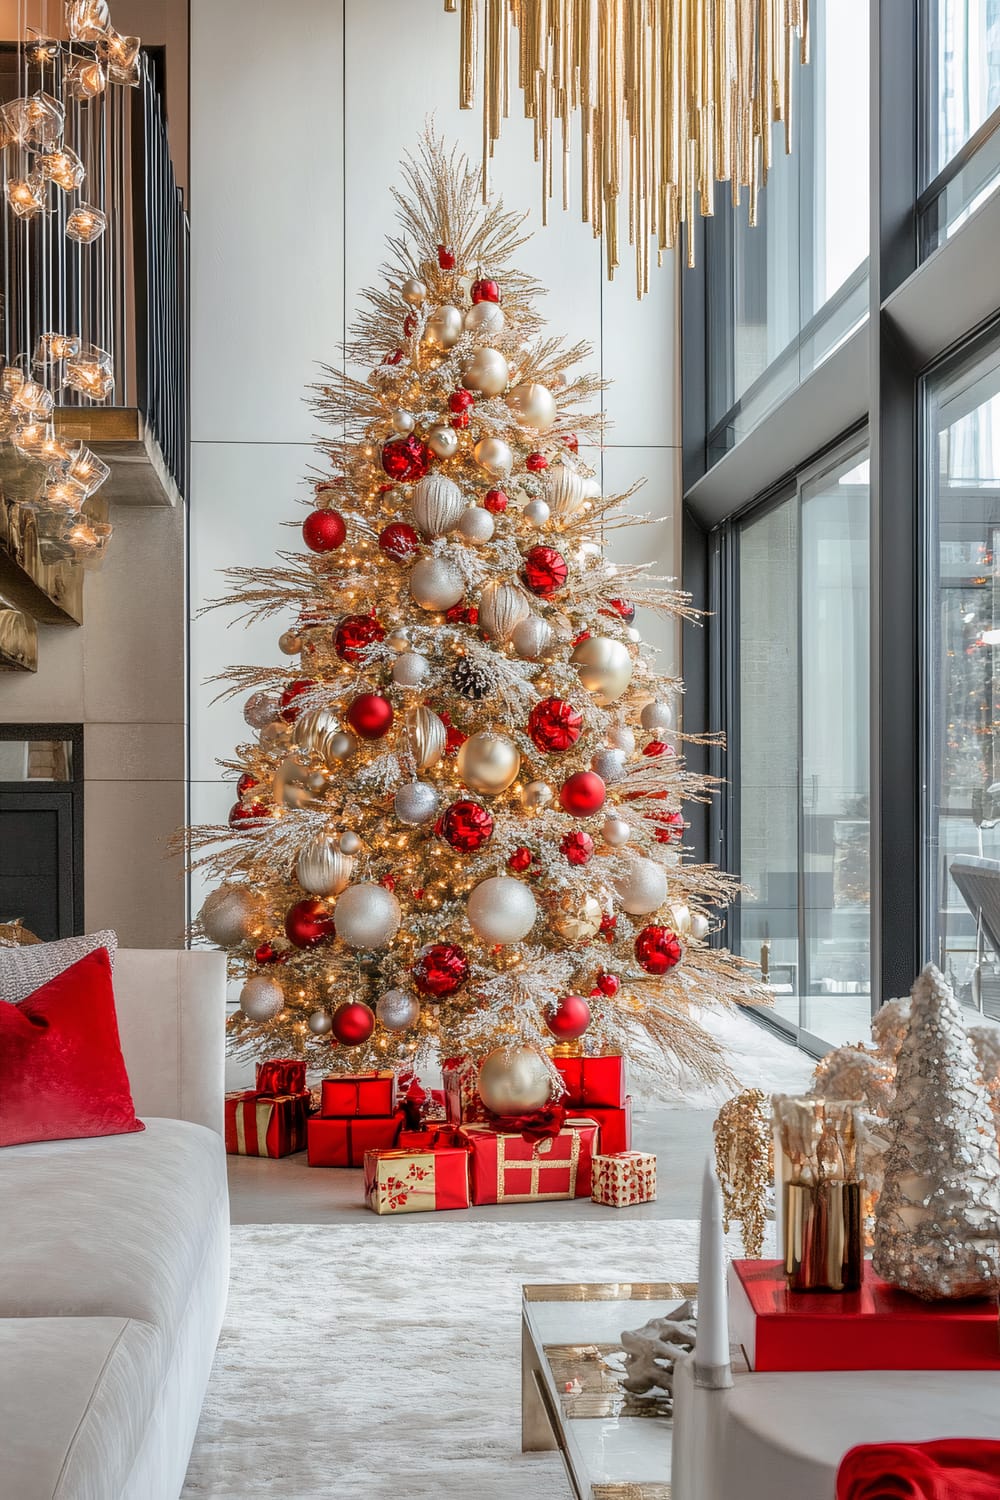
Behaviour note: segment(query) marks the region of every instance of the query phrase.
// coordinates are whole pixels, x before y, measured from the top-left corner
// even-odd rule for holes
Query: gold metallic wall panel
[[[0,598],[0,672],[18,671],[33,672],[37,670],[37,628],[35,622],[24,613],[6,604]]]

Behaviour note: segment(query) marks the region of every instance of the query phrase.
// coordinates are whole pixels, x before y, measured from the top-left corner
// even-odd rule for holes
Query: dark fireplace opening
[[[81,725],[49,724],[0,724],[0,925],[18,920],[39,938],[50,940],[83,932],[83,733]]]

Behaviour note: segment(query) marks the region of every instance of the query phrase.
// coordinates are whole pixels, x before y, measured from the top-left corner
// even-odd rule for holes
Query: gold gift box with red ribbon
[[[470,1164],[473,1204],[512,1203],[591,1196],[592,1156],[597,1146],[599,1126],[592,1118],[568,1118],[559,1133],[533,1141],[520,1134],[500,1132],[485,1124],[470,1123],[463,1126],[458,1134],[469,1143],[472,1152]]]
[[[366,1151],[364,1161],[366,1202],[379,1215],[469,1208],[470,1202],[468,1147],[443,1146],[429,1151],[406,1149]]]
[[[306,1122],[309,1097],[308,1091],[286,1095],[263,1095],[254,1090],[229,1093],[225,1099],[225,1146],[229,1154],[278,1158],[292,1154],[303,1149],[306,1143]]]

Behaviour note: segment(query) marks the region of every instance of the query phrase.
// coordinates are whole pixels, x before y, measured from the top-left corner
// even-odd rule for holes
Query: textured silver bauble
[[[497,1115],[521,1115],[542,1109],[549,1101],[554,1086],[547,1063],[540,1053],[529,1047],[497,1048],[486,1057],[480,1069],[477,1086],[480,1098],[488,1110]]]
[[[506,388],[509,376],[509,365],[503,354],[493,348],[485,347],[477,350],[462,366],[462,383],[465,388],[483,396],[490,397],[501,394]]]
[[[406,651],[396,657],[392,670],[392,680],[395,685],[407,689],[419,688],[426,680],[431,670],[431,665],[427,658],[418,652]]]
[[[523,513],[525,517],[532,525],[540,528],[546,525],[551,516],[551,511],[547,501],[536,499],[529,502],[524,506]]]
[[[423,332],[423,341],[435,348],[445,350],[454,346],[463,334],[463,319],[461,311],[452,304],[444,304],[429,313]]]
[[[420,1003],[418,998],[409,992],[399,988],[393,988],[383,993],[376,1004],[376,1015],[379,1022],[389,1031],[398,1032],[407,1030],[417,1023],[420,1017]]]
[[[327,1035],[332,1027],[332,1018],[329,1012],[322,1010],[316,1010],[309,1015],[307,1022],[308,1029],[313,1035],[320,1036]]]
[[[597,751],[591,760],[591,769],[600,776],[608,785],[612,785],[622,780],[626,771],[626,760],[624,752],[618,749],[608,748]]]
[[[406,628],[398,627],[385,636],[385,645],[397,653],[401,653],[409,649],[411,642],[411,638]]]
[[[259,732],[258,738],[261,748],[272,754],[287,748],[292,742],[292,726],[280,720],[276,720],[265,725]]]
[[[492,515],[480,506],[468,506],[462,514],[458,524],[458,531],[465,540],[477,544],[485,543],[491,540],[495,531],[495,523]]]
[[[609,746],[624,751],[627,755],[632,753],[636,747],[636,740],[635,735],[631,728],[626,725],[613,725],[607,730],[606,739]]]
[[[510,641],[518,656],[524,660],[535,661],[540,659],[553,644],[554,632],[546,620],[534,614],[530,614],[518,621],[510,632]]]
[[[293,741],[300,748],[319,752],[325,737],[332,732],[339,730],[339,720],[337,715],[327,708],[319,708],[300,714],[293,727]]]
[[[448,424],[435,424],[429,431],[426,441],[429,448],[439,459],[446,459],[452,457],[457,453],[459,445],[458,433]]]
[[[464,579],[458,569],[445,559],[434,556],[421,557],[414,565],[409,576],[409,590],[414,602],[421,608],[428,611],[444,611],[461,600],[465,591]]]
[[[511,638],[515,626],[531,614],[531,604],[527,594],[519,585],[499,580],[491,580],[482,589],[478,606],[478,621],[480,628],[490,636],[503,642]]]
[[[415,418],[410,412],[403,409],[394,409],[390,415],[390,423],[394,432],[401,436],[405,436],[412,432],[415,426]]]
[[[668,730],[674,727],[674,713],[670,704],[661,700],[654,700],[643,705],[640,715],[640,721],[642,728],[648,731]]]
[[[259,917],[259,906],[256,897],[246,887],[225,883],[207,896],[199,914],[201,924],[206,936],[219,947],[228,948],[238,945],[249,938]]]
[[[470,926],[481,941],[493,944],[510,944],[526,936],[533,926],[537,916],[537,906],[535,898],[529,887],[519,880],[506,876],[497,876],[481,881],[472,891],[467,899],[466,910]]]
[[[344,764],[354,756],[358,748],[358,741],[350,731],[339,729],[326,735],[321,743],[320,752],[325,763],[332,769]]]
[[[540,809],[549,805],[554,797],[554,791],[551,785],[541,780],[536,780],[526,784],[521,791],[520,798],[522,805],[527,808]]]
[[[401,915],[399,904],[394,894],[381,885],[371,882],[349,886],[338,899],[334,911],[334,918],[337,936],[355,949],[377,949],[390,943],[398,931]]]
[[[474,305],[464,315],[464,325],[467,331],[488,335],[498,334],[506,328],[506,317],[498,303],[484,301]]]
[[[330,840],[323,835],[312,840],[299,855],[296,864],[296,878],[302,889],[313,895],[325,897],[339,894],[349,883],[354,863],[354,859],[346,855]]]
[[[355,831],[347,830],[342,833],[339,840],[339,845],[341,852],[352,857],[357,855],[360,851],[362,847],[362,841],[359,835]]]
[[[546,499],[553,515],[559,518],[565,518],[574,514],[584,502],[584,482],[578,474],[562,466],[550,468],[547,475],[546,490]]]
[[[514,386],[506,395],[506,404],[521,425],[534,431],[543,432],[551,428],[557,418],[557,405],[554,397],[548,387],[538,382],[528,382]]]
[[[504,478],[511,470],[514,456],[511,447],[502,439],[490,436],[482,438],[474,445],[473,456],[478,465],[492,478]]]
[[[423,705],[408,710],[405,716],[405,727],[410,749],[419,772],[437,764],[444,752],[447,739],[447,730],[445,724],[435,712]]]
[[[707,938],[711,929],[711,924],[709,918],[703,913],[697,912],[692,914],[690,926],[691,933],[694,938],[698,940],[703,941]]]
[[[462,745],[458,753],[456,766],[459,777],[469,789],[488,795],[495,795],[507,789],[516,779],[520,766],[520,754],[514,742],[503,734],[489,730],[479,732],[469,737]]]
[[[647,915],[657,910],[667,899],[667,878],[662,865],[652,860],[637,855],[631,859],[626,873],[614,881],[620,904],[629,915]]]
[[[440,537],[452,531],[457,525],[466,507],[466,502],[458,485],[444,474],[433,473],[421,478],[414,487],[411,502],[412,513],[417,526],[424,535],[430,537]]]
[[[260,730],[278,717],[279,707],[277,696],[273,692],[261,690],[251,694],[244,705],[243,714],[246,723],[252,728]]]
[[[397,791],[394,798],[394,811],[399,820],[409,826],[422,826],[433,820],[437,813],[440,803],[440,795],[436,788],[429,783],[420,780],[402,785]]]
[[[426,299],[428,292],[426,284],[418,278],[411,277],[404,280],[400,289],[403,300],[411,306],[420,306]]]
[[[626,690],[632,677],[633,661],[631,654],[624,644],[609,637],[591,636],[579,643],[572,653],[571,660],[577,667],[582,685],[592,696],[597,706],[605,706],[617,700]]]
[[[601,831],[601,836],[604,841],[613,847],[622,847],[628,842],[631,835],[631,826],[624,820],[610,815],[604,821]]]
[[[300,653],[302,649],[302,638],[295,630],[286,630],[278,637],[278,648],[285,655],[295,655]]]
[[[274,1019],[283,1010],[285,1002],[284,991],[276,981],[266,976],[259,975],[248,978],[241,990],[239,1000],[240,1008],[248,1019],[261,1023]]]

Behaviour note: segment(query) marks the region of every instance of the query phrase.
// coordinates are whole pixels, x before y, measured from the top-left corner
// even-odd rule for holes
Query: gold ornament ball
[[[458,433],[447,424],[436,424],[430,429],[427,439],[427,445],[438,459],[446,459],[452,457],[457,453],[459,446],[459,440]]]
[[[464,742],[459,751],[456,764],[459,777],[468,788],[486,795],[496,795],[507,789],[516,779],[520,766],[520,754],[515,744],[505,735],[492,731],[480,731]]]
[[[586,896],[581,900],[575,893],[565,892],[556,902],[551,917],[552,925],[562,937],[571,942],[589,941],[599,932],[603,914],[601,905],[594,896]]]
[[[405,652],[410,648],[411,642],[410,635],[405,628],[399,627],[390,632],[385,639],[385,646],[397,653]]]
[[[408,650],[396,656],[391,675],[394,685],[411,691],[421,686],[431,671],[431,664],[422,653]]]
[[[425,283],[416,277],[411,277],[404,280],[400,289],[403,300],[411,306],[420,306],[427,298],[427,287]]]
[[[524,785],[520,795],[521,804],[526,808],[539,809],[546,807],[552,802],[554,795],[553,789],[547,782],[536,780]]]
[[[478,465],[490,476],[496,478],[504,478],[510,471],[513,464],[513,452],[509,445],[502,439],[494,437],[486,437],[481,439],[474,445],[473,456]]]
[[[592,696],[597,705],[603,707],[615,702],[627,689],[633,673],[632,655],[623,643],[607,637],[591,636],[579,643],[572,653],[571,660],[577,668],[582,685]]]
[[[341,852],[352,857],[358,854],[362,847],[362,841],[358,834],[349,830],[342,833],[339,840],[339,845]]]
[[[556,401],[548,387],[538,382],[528,382],[514,386],[506,396],[506,404],[521,425],[534,431],[543,432],[551,428],[556,420],[557,414]]]
[[[338,717],[325,707],[302,713],[294,723],[292,736],[294,743],[300,748],[319,752],[324,739],[328,734],[337,732],[339,725]]]
[[[426,611],[437,612],[446,610],[463,598],[466,589],[461,572],[445,559],[435,556],[426,556],[419,559],[412,568],[409,579],[409,588],[411,596],[417,605]]]
[[[460,488],[453,480],[442,474],[431,474],[424,477],[415,485],[412,496],[411,507],[414,519],[418,527],[426,537],[443,537],[456,527],[466,508],[466,503]]]
[[[444,304],[431,312],[425,325],[423,336],[423,341],[435,348],[446,350],[454,346],[463,334],[463,319],[460,310],[451,304]]]
[[[296,864],[296,878],[301,888],[310,894],[323,897],[339,894],[349,883],[354,863],[354,859],[345,854],[326,838],[321,836],[311,841],[299,855]]]
[[[485,397],[497,396],[505,390],[509,379],[509,367],[505,356],[497,350],[487,347],[478,349],[462,366],[462,383],[465,388]]]
[[[530,1047],[497,1048],[486,1057],[480,1069],[477,1088],[482,1102],[492,1113],[502,1116],[530,1113],[544,1108],[550,1101],[553,1086],[548,1066],[541,1054]]]
[[[407,711],[404,723],[410,750],[418,770],[422,771],[436,765],[444,753],[447,740],[447,730],[445,724],[433,710],[422,705]]]
[[[261,748],[270,753],[274,753],[287,748],[292,742],[292,726],[280,721],[265,725],[259,732],[259,741]]]
[[[325,792],[328,782],[328,775],[326,771],[322,770],[316,770],[309,773],[306,779],[306,785],[311,793],[317,796]]]
[[[394,432],[401,436],[405,436],[412,432],[415,426],[415,419],[411,413],[402,409],[395,409],[390,416],[390,423]]]
[[[295,655],[301,652],[302,646],[301,637],[293,630],[287,630],[278,637],[278,648],[285,655]]]
[[[334,769],[351,759],[358,749],[358,741],[352,733],[338,728],[324,737],[320,747],[320,753],[327,766]]]
[[[470,332],[489,335],[499,334],[506,328],[506,317],[501,307],[495,303],[485,301],[475,305],[465,313],[464,322],[465,329]]]
[[[510,633],[510,642],[521,659],[533,661],[539,660],[552,645],[554,637],[554,633],[548,622],[541,617],[532,613],[517,622]]]
[[[575,513],[583,503],[585,498],[585,488],[583,479],[572,470],[559,466],[549,470],[546,488],[546,499],[552,514],[558,518],[568,517]]]
[[[320,1036],[328,1034],[332,1027],[332,1018],[329,1012],[322,1010],[316,1010],[309,1015],[307,1022],[309,1030],[313,1035]]]

